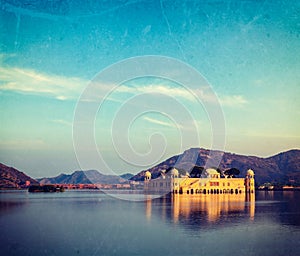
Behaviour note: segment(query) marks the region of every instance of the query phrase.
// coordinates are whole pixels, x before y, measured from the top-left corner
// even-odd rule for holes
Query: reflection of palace
[[[229,177],[221,178],[220,173],[213,169],[208,169],[203,172],[200,177],[194,178],[190,177],[188,173],[180,174],[178,170],[173,168],[167,172],[163,171],[159,177],[155,179],[151,179],[151,174],[148,170],[145,174],[144,181],[144,188],[145,192],[163,193],[186,194],[233,194],[250,193],[254,193],[254,173],[250,168],[247,172],[245,178],[227,178]]]
[[[255,194],[241,194],[221,194],[217,195],[213,194],[189,195],[185,195],[173,194],[169,199],[163,198],[160,200],[165,200],[164,205],[168,205],[167,200],[171,200],[171,207],[167,209],[167,207],[160,207],[161,211],[169,211],[169,215],[175,223],[184,220],[195,221],[195,219],[201,220],[201,223],[217,221],[221,216],[227,216],[231,213],[245,213],[250,219],[254,219],[255,209]],[[153,211],[152,206],[153,200],[150,199],[146,201],[146,215],[149,220]],[[163,217],[168,214],[166,212],[162,212]],[[201,215],[205,217],[204,219],[199,218]]]

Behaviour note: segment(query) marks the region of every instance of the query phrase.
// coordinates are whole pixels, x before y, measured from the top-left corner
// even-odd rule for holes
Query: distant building
[[[220,173],[213,169],[208,169],[203,172],[200,177],[194,178],[189,177],[189,173],[181,173],[175,168],[173,168],[167,172],[166,171],[162,171],[160,176],[155,179],[151,179],[151,174],[149,171],[145,172],[144,181],[144,191],[154,193],[168,193],[170,192],[176,194],[229,194],[250,193],[254,193],[255,189],[254,180],[254,174],[253,170],[249,169],[246,174],[246,178],[221,178]]]

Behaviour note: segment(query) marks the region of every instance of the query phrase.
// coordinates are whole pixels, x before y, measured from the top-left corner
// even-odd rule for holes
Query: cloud
[[[208,91],[207,88],[200,88],[193,92],[183,87],[176,87],[168,85],[162,84],[152,84],[150,85],[132,86],[128,86],[124,85],[117,88],[115,92],[118,93],[142,94],[148,94],[146,93],[152,94],[157,93],[162,94],[167,96],[171,96],[175,98],[182,99],[187,101],[196,103],[197,99],[201,102],[217,103],[219,102],[221,106],[235,107],[244,105],[249,102],[241,95],[221,95],[217,96]]]
[[[124,85],[117,88],[116,92],[119,93],[141,94],[143,93],[146,94],[152,94],[157,93],[161,94],[176,97],[174,98],[179,97],[190,101],[195,100],[195,96],[187,90],[183,88],[171,86],[163,84],[150,84],[150,85],[130,86],[128,86]]]
[[[233,107],[241,106],[246,104],[249,102],[241,95],[228,95],[226,96],[221,96],[220,98],[220,102],[222,106],[226,106]]]
[[[23,69],[15,67],[0,67],[0,90],[5,91],[12,91],[29,94],[46,95],[61,100],[73,99],[78,98],[85,85],[89,82],[88,81],[75,77],[68,77],[48,74],[39,72],[35,70],[29,69]]]
[[[161,125],[164,126],[171,127],[173,128],[178,126],[171,123],[163,121],[148,117],[144,117],[143,119],[147,121],[152,123]]]
[[[72,126],[72,122],[70,122],[65,120],[59,119],[53,119],[55,120],[50,120],[55,123],[64,125],[68,126]]]
[[[13,91],[28,94],[43,95],[61,100],[78,99],[82,91],[88,85],[90,81],[77,77],[69,77],[49,74],[30,69],[24,69],[16,67],[0,67],[0,91]],[[241,95],[222,95],[218,97],[214,95],[205,88],[200,88],[193,92],[183,87],[174,86],[162,83],[158,84],[137,85],[133,86],[125,85],[117,86],[113,92],[105,99],[108,100],[122,103],[124,101],[118,97],[121,95],[128,94],[136,95],[141,94],[160,94],[192,102],[197,102],[197,99],[203,102],[215,103],[219,103],[223,106],[235,107],[244,105],[248,101]],[[94,83],[94,88],[98,93],[93,93],[90,97],[90,101],[95,101],[101,99],[101,93],[109,92],[115,85],[111,84]]]

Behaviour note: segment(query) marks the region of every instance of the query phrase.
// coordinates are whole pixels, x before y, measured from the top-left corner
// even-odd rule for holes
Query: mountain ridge
[[[135,181],[143,180],[143,176],[146,171],[150,171],[154,178],[159,176],[160,171],[165,170],[171,167],[175,167],[183,170],[190,171],[194,165],[205,166],[210,159],[210,153],[217,157],[223,156],[218,167],[223,170],[233,168],[239,169],[241,173],[239,177],[243,177],[248,169],[253,169],[256,175],[256,182],[258,185],[264,183],[269,182],[285,184],[291,183],[300,184],[300,149],[293,149],[283,152],[281,152],[275,155],[263,158],[264,157],[250,156],[228,152],[224,152],[219,150],[210,150],[202,148],[191,148],[186,150],[181,154],[173,156],[154,166],[146,170],[141,171],[130,179]],[[211,168],[216,166],[207,166]]]
[[[30,185],[38,184],[38,182],[34,179],[30,177],[29,176],[13,167],[8,166],[4,164],[0,163],[0,189],[20,189],[28,187]]]
[[[202,148],[191,148],[178,155],[173,156],[154,166],[146,170],[141,171],[135,175],[128,173],[120,175],[109,175],[103,174],[96,170],[77,170],[70,174],[66,174],[62,173],[55,177],[34,179],[13,167],[0,163],[0,189],[18,189],[28,187],[28,181],[31,185],[40,182],[44,184],[114,184],[123,183],[132,180],[138,181],[143,180],[144,174],[147,170],[151,172],[153,178],[159,176],[161,170],[166,170],[171,167],[175,166],[180,169],[191,170],[194,165],[205,166],[206,162],[209,157],[210,150]],[[269,182],[283,184],[300,185],[300,149],[292,149],[287,151],[278,153],[272,156],[264,157],[250,156],[216,150],[212,151],[216,155],[223,155],[218,167],[223,170],[231,168],[236,168],[240,170],[240,177],[244,176],[249,168],[253,169],[255,173],[256,185],[258,185]]]
[[[129,174],[131,178],[134,175],[127,173],[119,176],[117,175],[109,175],[103,174],[100,172],[96,170],[77,170],[70,174],[65,174],[63,173],[58,175],[58,176],[46,178],[42,178],[36,179],[42,184],[114,184],[123,183],[127,181],[128,181]]]

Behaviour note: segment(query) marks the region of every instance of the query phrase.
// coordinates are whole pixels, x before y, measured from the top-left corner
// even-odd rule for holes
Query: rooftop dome
[[[145,177],[151,177],[151,172],[147,171],[145,173]]]
[[[210,175],[215,174],[219,174],[215,169],[209,168],[210,169],[206,169],[206,173]]]
[[[254,171],[250,169],[247,171],[247,175],[250,176],[254,176]]]
[[[171,171],[171,174],[175,176],[178,176],[179,174],[178,170],[175,168],[174,167]]]
[[[215,169],[211,168],[207,169],[201,174],[202,179],[203,178],[219,178],[220,176],[220,175]]]

